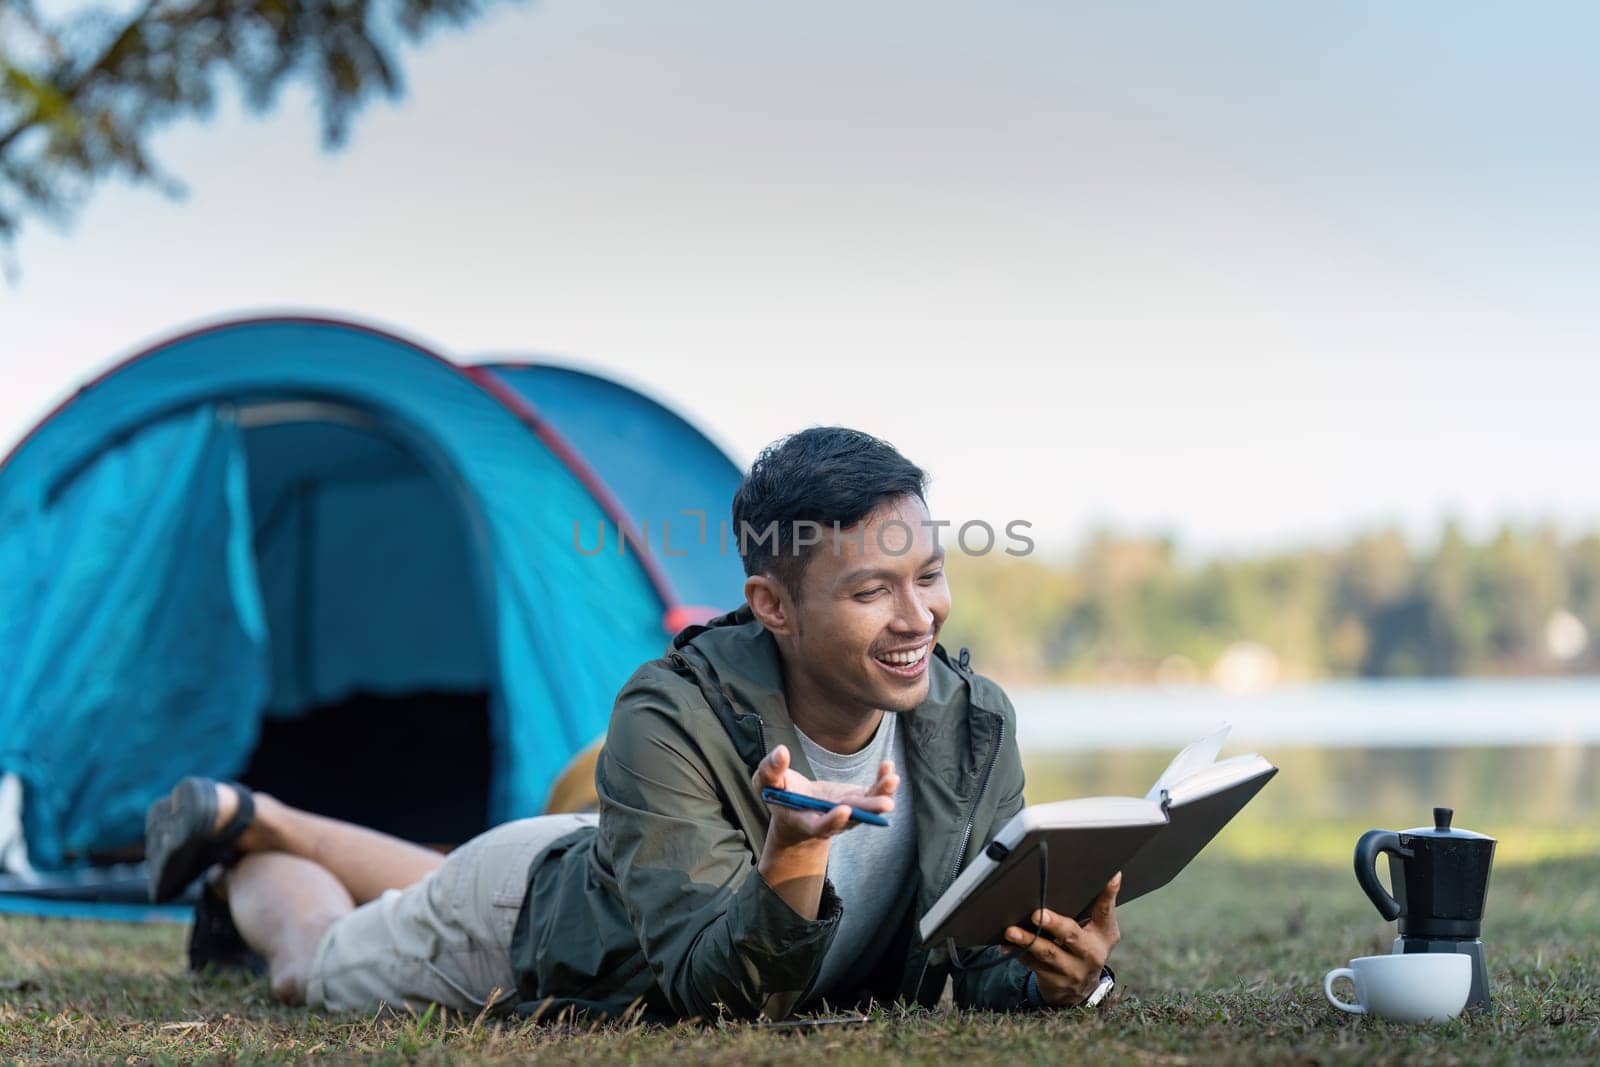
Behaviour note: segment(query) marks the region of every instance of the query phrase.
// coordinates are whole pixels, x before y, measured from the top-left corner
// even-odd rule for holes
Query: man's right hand
[[[771,817],[759,867],[762,878],[798,913],[812,920],[818,916],[830,838],[857,825],[850,820],[851,807],[887,815],[894,807],[893,796],[900,783],[891,760],[880,763],[877,781],[868,789],[840,783],[812,781],[791,768],[788,747],[780,745],[767,754],[752,777],[757,791],[768,786],[830,801],[837,805],[829,812],[804,812],[769,804]]]
[[[859,825],[850,821],[850,808],[856,808],[884,815],[893,810],[893,796],[899,785],[899,778],[890,760],[880,762],[877,781],[867,790],[852,785],[823,781],[812,781],[791,768],[789,751],[785,745],[777,745],[763,760],[752,778],[757,791],[768,787],[780,789],[833,802],[837,805],[829,812],[806,812],[769,804],[772,818],[768,830],[768,841],[777,835],[783,844],[796,844],[807,841],[824,840]]]

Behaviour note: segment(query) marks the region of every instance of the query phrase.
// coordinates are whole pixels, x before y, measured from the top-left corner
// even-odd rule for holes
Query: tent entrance
[[[240,781],[305,810],[350,821],[425,844],[451,847],[486,829],[489,804],[490,752],[489,691],[470,691],[423,691],[399,695],[360,692],[337,702],[317,706],[296,717],[274,717],[263,720],[260,741]]]
[[[270,662],[269,689],[257,745],[240,778],[296,806],[432,844],[456,844],[483,830],[488,822],[492,740],[490,709],[495,663],[486,607],[489,566],[471,501],[445,462],[385,419],[338,402],[290,400],[243,405],[237,412],[246,458],[255,560],[263,602]]]
[[[301,807],[429,844],[454,845],[486,828],[499,738],[499,689],[488,543],[477,504],[437,446],[403,421],[334,401],[276,398],[203,404],[162,414],[73,467],[35,506],[0,523],[0,575],[13,575],[16,610],[0,620],[7,683],[0,690],[0,789],[0,912],[32,908],[63,915],[82,902],[134,908],[143,902],[142,833],[144,808],[184,774],[236,777]]]

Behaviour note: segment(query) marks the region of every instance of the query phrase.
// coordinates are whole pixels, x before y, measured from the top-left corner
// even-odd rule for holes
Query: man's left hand
[[[1123,878],[1120,872],[1114,876],[1094,902],[1088,922],[1081,924],[1072,918],[1046,910],[1036,911],[1031,918],[1041,928],[1036,941],[1032,930],[1017,926],[1008,927],[1004,935],[1013,945],[1024,946],[1033,943],[1018,959],[1035,973],[1040,996],[1052,1006],[1074,1006],[1082,1003],[1099,985],[1103,966],[1120,938],[1114,905]]]

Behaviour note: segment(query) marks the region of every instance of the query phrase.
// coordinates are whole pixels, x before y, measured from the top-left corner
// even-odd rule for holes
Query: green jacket
[[[818,919],[803,919],[766,884],[757,869],[769,815],[751,781],[754,768],[774,744],[787,743],[797,770],[811,776],[786,707],[777,644],[745,608],[679,633],[666,656],[641,666],[619,693],[596,773],[600,826],[566,836],[533,867],[512,946],[521,1012],[546,1014],[566,1008],[616,1017],[639,999],[648,1017],[785,1017],[804,1005],[843,911],[830,883],[825,885]],[[919,946],[915,922],[1023,803],[1023,776],[1012,707],[1001,689],[935,647],[927,700],[906,717],[906,768],[915,808],[917,866],[895,922],[883,931],[892,941],[877,971],[856,997],[828,999],[936,1004],[950,970],[942,952]],[[1012,1010],[1028,1006],[1025,969],[1015,961],[956,976],[955,1002],[965,1006]]]

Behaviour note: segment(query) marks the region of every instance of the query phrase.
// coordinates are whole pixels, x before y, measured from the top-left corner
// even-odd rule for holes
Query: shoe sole
[[[168,795],[155,802],[147,812],[145,838],[150,897],[153,902],[163,903],[176,897],[212,864],[210,836],[215,825],[217,812],[215,784],[208,779],[191,777],[182,780]]]

